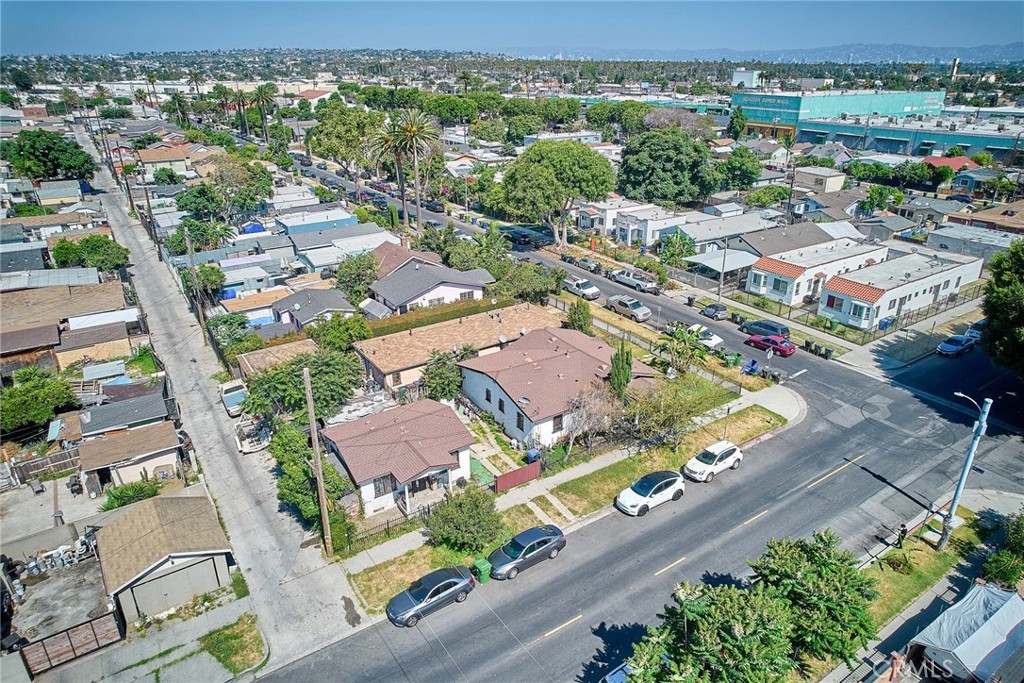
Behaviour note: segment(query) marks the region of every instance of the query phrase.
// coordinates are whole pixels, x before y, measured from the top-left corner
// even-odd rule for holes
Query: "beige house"
[[[135,481],[172,479],[177,477],[179,466],[179,440],[173,423],[165,421],[138,428],[110,433],[99,438],[83,441],[78,446],[81,476],[88,491],[98,491],[108,484],[118,486]]]
[[[839,170],[823,167],[804,167],[795,170],[795,185],[820,193],[829,193],[842,191],[847,176]]]

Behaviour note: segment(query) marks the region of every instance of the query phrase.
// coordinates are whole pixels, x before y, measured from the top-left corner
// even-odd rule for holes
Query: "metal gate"
[[[105,647],[118,642],[124,638],[124,628],[116,613],[112,612],[82,623],[34,642],[22,648],[20,652],[29,674],[33,677],[41,673]]]

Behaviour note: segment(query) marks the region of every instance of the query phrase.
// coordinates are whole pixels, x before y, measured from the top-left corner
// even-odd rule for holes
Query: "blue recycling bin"
[[[477,222],[477,217],[473,216],[472,218],[471,216],[471,224],[475,225]]]
[[[526,463],[531,464],[540,458],[541,453],[539,449],[531,449],[526,452]]]

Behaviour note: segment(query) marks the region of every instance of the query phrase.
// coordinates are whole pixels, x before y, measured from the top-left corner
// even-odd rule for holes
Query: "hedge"
[[[515,301],[511,299],[498,300],[496,304],[492,304],[490,298],[485,298],[455,302],[450,304],[420,309],[384,319],[368,321],[368,325],[374,337],[379,337],[457,318],[467,316],[513,305]]]

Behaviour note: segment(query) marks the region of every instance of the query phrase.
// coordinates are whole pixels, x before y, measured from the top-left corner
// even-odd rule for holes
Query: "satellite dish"
[[[293,310],[297,311],[301,309],[301,305],[300,303],[296,303],[294,304],[293,305]]]
[[[498,339],[500,343],[504,344],[505,343],[508,341],[505,335],[500,335]]]

